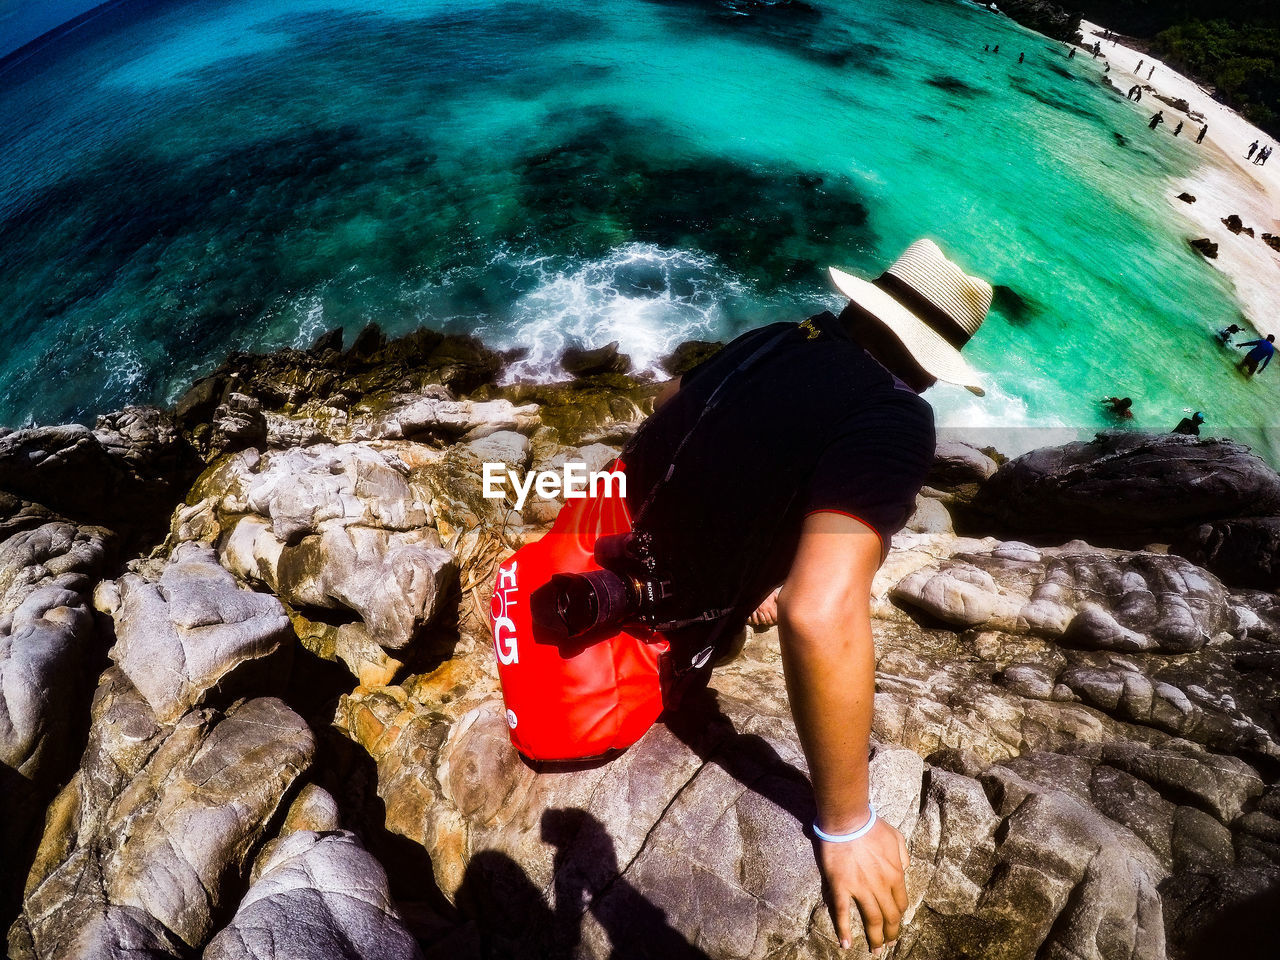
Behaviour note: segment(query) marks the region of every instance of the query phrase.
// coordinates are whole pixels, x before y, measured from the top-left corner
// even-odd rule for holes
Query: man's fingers
[[[884,917],[880,907],[872,896],[865,895],[857,901],[860,914],[862,918],[865,936],[869,945],[873,950],[882,946],[884,942]]]
[[[847,891],[838,892],[830,890],[828,904],[839,943],[843,947],[847,948],[852,942],[851,920],[851,897]]]
[[[905,841],[899,834],[898,840],[900,859],[902,867],[902,872],[895,881],[893,885],[893,896],[896,904],[901,912],[905,913],[909,904],[905,884],[905,873],[909,866],[910,860]]]
[[[887,879],[882,878],[882,884],[877,890],[877,898],[876,902],[880,913],[883,942],[887,943],[897,939],[899,932],[903,911],[894,903],[894,895],[889,890],[889,883]]]

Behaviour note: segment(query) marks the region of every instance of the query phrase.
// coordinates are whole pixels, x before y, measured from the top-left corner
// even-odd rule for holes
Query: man
[[[1166,122],[1164,121],[1162,110],[1153,115],[1149,122],[1149,128],[1155,130],[1158,125]]]
[[[651,537],[653,560],[671,586],[671,619],[692,618],[712,608],[720,617],[670,633],[674,668],[689,677],[715,656],[780,582],[784,584],[774,600],[790,706],[808,763],[817,804],[815,853],[833,906],[833,921],[843,947],[851,944],[851,899],[860,911],[868,943],[874,950],[897,937],[907,901],[904,883],[906,848],[897,830],[875,816],[869,804],[867,753],[873,706],[875,657],[870,622],[870,584],[893,535],[906,521],[934,454],[933,412],[919,394],[940,379],[983,393],[978,376],[959,352],[987,316],[993,289],[948,260],[931,240],[920,240],[872,283],[832,268],[833,281],[850,301],[838,318],[826,312],[798,324],[778,323],[743,335],[673,384],[623,453],[628,475],[627,497],[638,529]]]
[[[1250,145],[1246,154],[1246,160],[1250,159],[1258,148],[1259,146],[1259,141],[1255,140]]]
[[[1236,345],[1238,348],[1253,347],[1251,351],[1242,358],[1237,368],[1243,371],[1250,377],[1266,368],[1275,352],[1274,342],[1275,336],[1269,334],[1265,339],[1243,342]]]
[[[1207,123],[1202,126],[1202,128],[1197,137],[1196,142],[1198,144],[1202,143],[1207,133],[1208,128]]]
[[[1205,419],[1204,414],[1198,411],[1191,417],[1182,419],[1172,431],[1177,434],[1199,436],[1200,425],[1204,423]]]

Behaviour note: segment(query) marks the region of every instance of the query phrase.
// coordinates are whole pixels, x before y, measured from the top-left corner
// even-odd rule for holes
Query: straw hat
[[[870,283],[831,266],[830,272],[835,285],[845,296],[880,320],[899,340],[924,370],[939,380],[963,386],[980,396],[984,393],[981,378],[959,351],[976,332],[986,317],[994,293],[987,281],[968,275],[945,256],[932,240],[920,239],[880,276]]]

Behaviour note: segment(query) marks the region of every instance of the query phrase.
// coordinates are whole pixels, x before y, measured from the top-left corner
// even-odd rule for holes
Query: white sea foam
[[[313,294],[294,307],[301,316],[297,332],[291,344],[295,349],[303,350],[310,347],[321,334],[327,332],[322,296],[318,294]]]
[[[148,363],[130,341],[125,340],[108,349],[95,349],[92,356],[100,362],[107,375],[101,393],[109,395],[119,391],[127,394],[131,388],[144,381],[148,370]]]
[[[634,372],[660,374],[659,361],[681,342],[692,339],[713,339],[725,335],[724,301],[745,295],[749,289],[712,256],[690,251],[630,242],[597,260],[582,262],[560,257],[532,257],[515,262],[521,275],[536,275],[537,285],[517,297],[502,327],[486,325],[476,331],[483,339],[503,349],[519,347],[529,350],[526,357],[507,368],[507,382],[523,380],[546,381],[564,377],[557,359],[566,346],[578,345],[593,349],[618,340],[621,351],[632,358]]]

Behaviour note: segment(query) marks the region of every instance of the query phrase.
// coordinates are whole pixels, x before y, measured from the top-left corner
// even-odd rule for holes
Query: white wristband
[[[815,820],[812,826],[815,835],[822,840],[831,843],[844,843],[859,839],[870,832],[877,820],[877,814],[873,805],[869,804],[870,816],[864,825],[851,833],[835,835],[827,833],[820,828]]]

